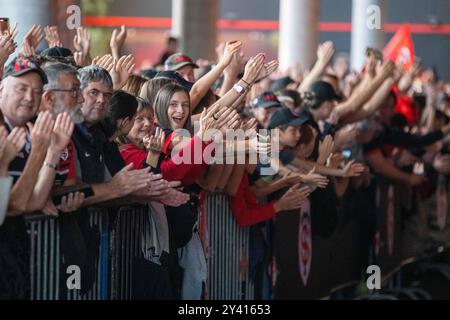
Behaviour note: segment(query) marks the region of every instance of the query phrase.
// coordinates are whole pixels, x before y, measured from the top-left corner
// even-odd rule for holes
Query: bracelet
[[[57,169],[57,164],[53,164],[46,161],[44,161],[44,165],[55,170]]]
[[[249,83],[242,78],[240,80],[242,81],[249,86],[250,86],[250,83]]]

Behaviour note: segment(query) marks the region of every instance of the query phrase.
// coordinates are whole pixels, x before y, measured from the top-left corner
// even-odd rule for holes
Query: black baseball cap
[[[282,107],[282,105],[275,94],[276,93],[274,93],[270,91],[266,91],[261,94],[254,99],[253,99],[252,103],[252,107],[257,108]]]
[[[288,76],[284,77],[283,77],[276,80],[271,84],[271,91],[275,92],[286,88],[288,85],[295,82],[293,79]]]
[[[15,58],[11,63],[6,66],[4,74],[3,79],[9,76],[16,77],[23,75],[29,72],[36,72],[40,77],[43,83],[43,84],[47,84],[48,80],[46,75],[44,71],[34,62],[28,59]]]
[[[193,60],[189,57],[180,53],[175,53],[168,57],[164,63],[165,70],[168,70],[175,71],[185,66],[191,65],[195,68],[199,68],[199,66],[193,62]]]
[[[53,48],[48,48],[43,50],[43,51],[39,54],[43,56],[56,57],[66,57],[73,56],[73,54],[71,50],[67,48],[63,47],[51,47]]]
[[[332,86],[332,85],[327,82],[320,80],[319,80],[310,85],[309,91],[313,93],[315,97],[319,102],[323,102],[329,100],[335,100],[340,101],[341,97],[336,93]]]
[[[161,71],[157,73],[153,79],[164,78],[170,79],[175,81],[180,85],[189,91],[192,89],[194,83],[188,81],[183,78],[179,72],[175,71],[171,71],[167,70],[169,71]]]
[[[297,116],[293,114],[289,108],[285,107],[281,107],[273,113],[271,117],[268,125],[268,129],[273,129],[280,126],[300,126],[308,122],[309,118],[305,116]]]

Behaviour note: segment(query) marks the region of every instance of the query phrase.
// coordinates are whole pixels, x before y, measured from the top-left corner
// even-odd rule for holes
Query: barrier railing
[[[355,204],[361,198],[353,196],[346,207],[355,209],[349,213],[345,206],[340,212],[336,229],[330,237],[324,238],[311,233],[311,217],[305,207],[297,213],[283,213],[276,216],[274,247],[276,259],[266,270],[272,269],[275,299],[323,298],[338,293],[346,288],[360,284],[365,275],[362,266],[366,264],[376,264],[380,266],[386,287],[396,287],[401,281],[400,269],[417,257],[402,249],[411,242],[404,239],[405,232],[401,224],[400,196],[404,196],[405,192],[389,182],[381,182],[378,187],[377,231],[379,235],[372,244],[374,260],[365,259],[369,251],[361,247],[362,237],[369,232],[364,227],[375,222],[367,220],[367,213]],[[119,208],[92,208],[88,209],[89,225],[99,231],[99,244],[92,287],[83,294],[78,290],[67,290],[66,281],[69,275],[66,271],[60,242],[61,234],[59,219],[37,214],[27,218],[31,249],[30,263],[31,283],[31,300],[83,300],[132,299],[133,259],[141,255],[141,235],[147,231],[148,206],[137,205]],[[236,222],[230,209],[227,195],[215,193],[202,193],[199,208],[200,234],[207,258],[208,274],[206,289],[206,299],[252,300],[257,296],[269,297],[268,295],[255,292],[255,288],[263,288],[259,282],[255,284],[249,273],[250,241],[250,229],[240,227]],[[450,238],[450,230],[448,221],[449,207],[445,206],[447,214],[439,212],[440,217],[433,213],[444,200],[433,198],[423,203],[429,215],[435,215],[443,237]],[[447,188],[447,203],[450,195]]]
[[[282,213],[277,216],[274,243],[278,267],[280,271],[275,288],[275,299],[317,299],[330,297],[330,293],[336,297],[344,297],[345,290],[350,287],[354,293],[361,290],[369,291],[364,280],[368,277],[366,266],[373,264],[380,267],[382,288],[399,288],[402,284],[402,268],[420,259],[426,250],[432,250],[440,245],[450,245],[450,229],[445,222],[450,213],[447,205],[450,195],[445,185],[441,185],[428,201],[423,200],[428,216],[435,217],[436,223],[441,229],[435,232],[439,241],[422,241],[417,234],[417,225],[412,231],[404,223],[412,218],[405,218],[406,213],[415,217],[417,212],[412,201],[416,201],[416,197],[410,187],[382,179],[378,181],[375,205],[363,208],[358,206],[361,195],[352,195],[344,209],[339,211],[339,221],[334,233],[328,238],[317,237],[311,230],[309,211],[304,208],[298,212],[290,212]],[[376,236],[372,239],[360,240],[373,232]],[[362,243],[366,243],[366,248],[358,248]],[[370,213],[373,206],[376,210]],[[414,221],[419,225],[422,221]],[[370,226],[375,227],[371,231]]]
[[[90,226],[99,228],[101,239],[99,249],[98,258],[95,262],[95,279],[92,286],[89,291],[83,294],[78,289],[67,290],[66,283],[68,275],[63,268],[63,257],[61,252],[60,237],[59,219],[41,215],[28,216],[26,220],[30,236],[31,249],[30,262],[31,290],[31,300],[57,300],[61,299],[74,300],[105,300],[109,298],[108,289],[108,266],[109,246],[108,241],[109,236],[108,213],[107,209],[90,208],[88,213]]]
[[[249,242],[249,229],[240,227],[236,222],[229,206],[228,196],[223,194],[213,193],[204,193],[201,199],[199,220],[203,223],[200,230],[208,230],[202,233],[202,239],[204,244],[208,266],[208,271],[207,298],[213,300],[219,299],[232,300],[252,300],[254,296],[254,285],[249,276],[248,268]]]

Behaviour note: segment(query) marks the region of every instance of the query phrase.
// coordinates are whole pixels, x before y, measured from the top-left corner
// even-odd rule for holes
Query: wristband
[[[54,170],[58,169],[57,168],[57,164],[53,164],[46,161],[44,161],[44,165]]]

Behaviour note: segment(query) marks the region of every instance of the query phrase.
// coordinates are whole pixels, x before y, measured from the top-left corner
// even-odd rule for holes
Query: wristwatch
[[[237,83],[233,86],[233,88],[237,93],[241,95],[245,92],[245,88],[241,85]]]

